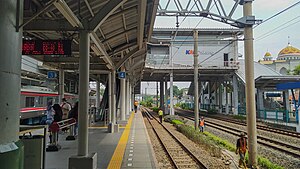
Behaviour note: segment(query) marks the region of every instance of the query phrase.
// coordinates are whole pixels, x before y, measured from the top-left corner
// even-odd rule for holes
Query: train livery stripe
[[[129,119],[128,123],[125,128],[117,146],[112,157],[108,166],[108,169],[117,169],[121,168],[123,158],[127,143],[130,132],[130,130],[132,122],[134,115],[134,113],[132,113]]]
[[[21,108],[21,112],[23,113],[37,111],[43,111],[47,109],[44,107],[31,107],[29,108]]]
[[[30,96],[58,96],[58,94],[45,93],[41,93],[29,92],[21,92],[21,95]]]

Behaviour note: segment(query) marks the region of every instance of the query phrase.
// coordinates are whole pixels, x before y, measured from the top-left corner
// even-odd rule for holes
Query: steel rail
[[[170,135],[181,147],[196,163],[201,169],[206,169],[207,167],[184,145],[170,130],[166,128],[163,124],[159,123],[158,119],[153,116],[146,108],[143,108],[143,110],[145,110],[147,118],[147,119],[152,127],[152,128],[156,135],[159,141],[163,146],[168,155],[171,160],[172,164],[176,167],[174,168],[179,168],[176,163],[172,156],[168,151],[164,143],[163,143],[150,119],[152,116],[152,119],[156,120]]]

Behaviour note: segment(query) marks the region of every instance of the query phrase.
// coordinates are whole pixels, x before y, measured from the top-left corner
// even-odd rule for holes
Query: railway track
[[[205,169],[208,167],[205,167],[202,163],[190,150],[185,147],[185,145],[162,124],[151,114],[146,110],[147,109],[142,108],[144,114],[152,128],[159,141],[167,154],[174,168],[178,169],[185,168],[190,168]]]
[[[300,133],[292,131],[286,130],[281,129],[273,128],[266,126],[257,124],[257,129],[258,129],[271,132],[284,135],[287,136],[298,138],[300,139]],[[243,122],[236,120],[226,118],[216,117],[218,116],[213,116],[214,119],[216,119],[228,122],[235,124],[246,126],[246,124],[247,123]],[[175,109],[175,110],[188,112],[192,113],[194,112],[188,111],[190,110]]]
[[[268,138],[263,136],[257,135],[257,142],[260,144],[285,153],[295,157],[298,158],[300,158],[300,148],[289,144],[272,139]],[[220,124],[221,123],[212,122],[206,119],[206,125],[217,129],[228,133],[237,136],[239,136],[240,132],[246,132],[229,126]],[[180,115],[190,120],[194,120],[194,117],[190,115],[180,113],[182,114]]]

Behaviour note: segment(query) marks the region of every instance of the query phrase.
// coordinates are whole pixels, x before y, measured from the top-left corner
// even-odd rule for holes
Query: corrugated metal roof
[[[254,61],[254,79],[255,79],[261,76],[283,76],[278,72],[277,72],[269,67],[267,66]],[[240,68],[236,71],[236,73],[243,82],[245,83],[245,61],[243,60],[239,60],[240,64],[239,63]]]

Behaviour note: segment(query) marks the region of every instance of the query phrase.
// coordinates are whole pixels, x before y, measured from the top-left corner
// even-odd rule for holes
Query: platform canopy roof
[[[91,43],[91,63],[90,67],[92,75],[102,73],[111,69],[117,69],[124,64],[127,70],[137,79],[141,76],[144,64],[141,60],[145,60],[146,44],[149,40],[152,33],[158,2],[158,0],[65,0],[52,0],[48,1],[34,0],[24,0],[23,22],[19,24],[21,29],[22,27],[24,39],[39,39],[43,40],[56,39],[67,39],[72,40],[72,56],[31,56],[41,61],[50,69],[57,69],[62,68],[66,70],[75,71],[79,69],[78,60],[79,62],[79,32],[84,29],[90,31]],[[136,70],[130,70],[132,66]]]
[[[260,76],[255,79],[255,84],[256,88],[259,88],[263,90],[277,90],[277,89],[276,85],[284,83],[295,82],[299,82],[300,80],[300,76],[292,75],[277,75],[273,76]]]

